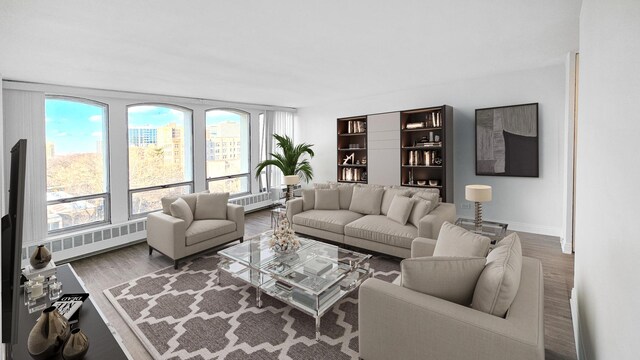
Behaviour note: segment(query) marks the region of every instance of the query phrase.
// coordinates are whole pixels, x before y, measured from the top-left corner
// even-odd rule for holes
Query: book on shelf
[[[78,320],[79,311],[84,301],[89,297],[89,293],[79,293],[75,294],[63,294],[59,299],[52,303],[52,306],[55,306],[60,314],[66,318],[70,324],[77,323],[79,319]]]

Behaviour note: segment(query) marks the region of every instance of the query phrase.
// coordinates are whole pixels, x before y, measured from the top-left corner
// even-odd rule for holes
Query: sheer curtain
[[[265,119],[261,136],[261,161],[265,159],[271,158],[270,153],[277,151],[277,147],[276,142],[272,135],[274,134],[285,135],[293,138],[294,117],[292,112],[282,111],[272,111],[266,111]],[[266,185],[269,192],[274,189],[281,190],[283,182],[283,177],[282,172],[278,169],[271,166],[267,168]]]

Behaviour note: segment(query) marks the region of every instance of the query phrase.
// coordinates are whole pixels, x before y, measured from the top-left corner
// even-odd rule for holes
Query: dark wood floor
[[[570,293],[573,286],[573,268],[574,256],[561,253],[559,238],[526,233],[519,233],[523,246],[524,255],[540,259],[543,264],[545,288],[545,337],[546,359],[576,359],[570,308],[569,303]],[[103,290],[166,267],[172,266],[173,262],[166,257],[155,253],[149,258],[145,242],[79,260],[73,261],[72,265],[90,291],[92,298],[101,309],[111,324],[123,339],[125,345],[134,359],[151,359],[141,343],[115,310],[104,295]],[[270,213],[266,210],[246,215],[245,238],[261,233],[270,228]]]

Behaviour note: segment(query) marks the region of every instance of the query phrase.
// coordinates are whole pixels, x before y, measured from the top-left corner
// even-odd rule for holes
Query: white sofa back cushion
[[[521,277],[522,261],[522,252],[520,240],[516,233],[512,233],[499,242],[497,246],[491,251],[487,257],[487,263],[478,280],[474,293],[471,307],[478,310],[500,317],[504,317],[512,303],[518,291]]]
[[[386,187],[382,199],[380,213],[383,215],[388,215],[389,210],[392,202],[395,196],[398,195],[404,196],[408,196],[409,191],[402,189],[395,189],[388,187],[387,189]]]
[[[382,197],[385,191],[383,187],[368,187],[356,186],[353,190],[353,194],[349,210],[357,213],[371,215],[379,215],[381,206]]]
[[[486,259],[475,257],[422,257],[406,259],[401,262],[401,286],[462,305],[469,306],[472,300],[477,281],[485,266]]]
[[[431,209],[428,211],[432,211],[439,205],[440,201],[440,197],[439,192],[437,193],[429,191],[417,191],[419,192],[415,192],[413,196],[416,197],[426,200],[427,200],[431,202]]]
[[[313,210],[315,205],[315,189],[304,189],[302,191],[303,211],[306,211]]]
[[[189,227],[193,221],[193,213],[190,208],[187,202],[182,198],[177,198],[170,206],[171,216],[181,219],[185,221],[185,228]]]
[[[430,212],[431,206],[431,202],[418,197],[412,197],[413,201],[413,205],[408,221],[411,224],[417,227],[419,226],[419,221]]]
[[[406,224],[413,207],[413,200],[406,196],[399,195],[395,195],[391,203],[387,214],[386,214],[388,218],[397,222],[403,225]],[[384,202],[384,196],[383,199]]]
[[[194,216],[195,220],[227,220],[227,206],[229,198],[229,193],[211,193],[209,194],[197,194],[196,206]]]
[[[339,195],[340,209],[344,210],[348,210],[350,206],[351,200],[352,199],[354,184],[331,184],[331,189],[339,189]]]
[[[433,256],[461,256],[486,257],[490,246],[490,238],[473,233],[462,228],[445,221],[440,230],[434,251]]]
[[[340,210],[340,205],[339,196],[340,194],[338,189],[315,189],[315,201],[314,210]]]

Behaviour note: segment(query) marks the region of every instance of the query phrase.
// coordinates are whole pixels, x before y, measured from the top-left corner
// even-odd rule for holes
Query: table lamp
[[[294,185],[297,185],[300,181],[299,176],[297,175],[287,175],[285,176],[284,177],[284,183],[287,187],[286,194],[286,201],[292,200],[294,197],[293,193],[293,189]]]
[[[492,190],[491,186],[483,185],[467,185],[465,188],[465,198],[466,200],[475,202],[475,219],[474,223],[475,225],[476,231],[481,231],[482,227],[482,202],[487,202],[492,200]]]

